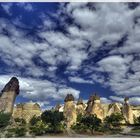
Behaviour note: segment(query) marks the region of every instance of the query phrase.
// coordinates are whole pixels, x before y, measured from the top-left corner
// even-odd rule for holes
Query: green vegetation
[[[133,133],[140,133],[140,116],[136,118],[135,117],[134,124],[134,128],[130,131]]]
[[[18,126],[22,126],[26,125],[26,121],[22,118],[15,118],[14,120]]]
[[[30,123],[31,127],[32,126],[36,125],[40,120],[41,122],[41,118],[39,116],[35,116],[35,114],[31,119],[29,123]]]
[[[7,129],[7,133],[6,133],[5,137],[21,137],[25,136],[27,131],[25,127],[17,127],[13,128]]]
[[[2,110],[0,113],[0,128],[2,128],[2,129],[9,125],[11,116],[12,115],[8,113],[4,113]]]
[[[101,126],[101,120],[94,114],[95,115],[91,115],[83,116],[79,115],[77,118],[77,123],[71,127],[73,128],[71,129],[77,130],[75,131],[82,132],[88,130],[91,132],[92,135],[94,132],[99,130]]]
[[[118,113],[113,113],[109,116],[108,116],[104,119],[104,123],[106,127],[111,128],[115,128],[120,127],[121,122],[125,119],[124,118],[122,114]]]
[[[42,123],[41,117],[37,116],[32,116],[34,117],[30,120],[29,124],[30,126],[29,130],[30,128],[30,133],[33,135],[38,136],[46,133],[47,127],[43,122]]]
[[[134,120],[134,121],[136,125],[140,125],[140,116],[138,117]]]
[[[49,129],[47,130],[52,133],[58,133],[62,132],[63,126],[62,122],[64,119],[63,113],[58,111],[44,111],[41,116],[41,118],[42,122],[46,124],[46,126],[47,124]]]

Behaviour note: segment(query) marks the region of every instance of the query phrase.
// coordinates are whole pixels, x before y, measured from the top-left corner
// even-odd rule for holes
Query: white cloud
[[[19,78],[20,90],[20,94],[18,95],[28,99],[35,101],[42,102],[44,104],[48,103],[48,102],[50,99],[55,100],[64,100],[64,99],[68,93],[74,94],[73,95],[77,100],[79,97],[80,91],[77,90],[70,87],[68,87],[65,85],[58,85],[47,80],[42,80],[30,78],[25,78],[17,76],[18,80]],[[0,85],[1,90],[8,81],[9,81],[12,76],[10,75],[1,75],[0,78],[1,79],[0,84]]]
[[[69,79],[71,82],[80,83],[85,83],[92,84],[94,83],[90,80],[86,80],[79,77],[69,77]]]
[[[27,3],[26,5],[25,3],[24,9],[28,11],[33,11],[33,8],[31,4]]]
[[[110,99],[114,101],[123,103],[124,102],[124,98],[116,96],[110,96]]]
[[[7,4],[4,3],[0,5],[2,6],[2,7],[8,15],[12,15],[11,10],[11,8],[13,4],[11,3],[5,3]]]
[[[101,98],[100,97],[101,103],[106,104],[110,104],[112,101],[104,97],[102,97]]]
[[[133,105],[140,105],[140,97],[130,97],[129,99],[129,103]],[[118,102],[124,103],[124,98],[122,97],[114,96],[110,96],[110,100],[111,99]]]
[[[26,68],[24,73],[29,76],[32,76],[37,78],[41,76],[47,76],[53,79],[57,78],[56,72],[60,64],[68,64],[65,73],[73,75],[71,76],[70,81],[91,83],[91,81],[82,79],[79,77],[74,77],[77,71],[82,71],[88,76],[84,79],[90,79],[99,83],[107,87],[107,86],[119,96],[126,95],[130,96],[135,95],[140,96],[139,76],[140,72],[139,59],[135,59],[135,53],[138,57],[140,43],[139,39],[140,29],[139,31],[140,23],[139,19],[135,25],[133,19],[139,16],[140,7],[138,7],[131,11],[125,3],[112,3],[108,4],[104,3],[93,3],[94,9],[86,7],[86,3],[69,3],[65,8],[59,9],[60,13],[65,11],[66,16],[70,16],[74,21],[70,26],[61,14],[58,17],[60,21],[63,20],[63,26],[67,33],[63,33],[59,31],[52,30],[57,26],[51,19],[42,17],[43,25],[42,29],[36,34],[42,38],[47,40],[41,43],[33,40],[30,36],[28,37],[25,35],[29,32],[15,27],[14,25],[21,25],[22,28],[20,19],[15,20],[13,25],[7,20],[0,18],[0,43],[1,60],[11,68],[5,70],[13,71],[19,75],[20,71],[18,68]],[[68,90],[69,91],[73,92],[76,99],[79,95],[79,91],[71,89],[65,85],[66,81],[64,81],[64,86],[57,85],[61,80],[57,80],[55,84],[47,80],[43,81],[42,80],[21,78],[21,81],[24,83],[22,89],[25,93],[23,96],[30,98],[37,98],[44,99],[50,97],[54,99],[62,98]],[[116,44],[125,34],[128,37],[122,47],[110,47],[110,51],[105,58],[101,58],[96,64],[92,63],[91,65],[87,63],[83,65],[84,60],[90,59],[89,56],[93,58],[90,62],[94,61],[94,56],[97,56],[100,48],[105,49],[110,46],[102,46],[103,42],[107,42],[108,45]],[[40,63],[45,63],[49,66],[46,68],[37,66],[33,59],[36,55],[40,59]],[[31,4],[20,4],[28,10],[32,10]],[[3,29],[7,29],[10,36],[3,35]],[[6,5],[5,10],[10,13],[10,6]],[[133,74],[128,71],[133,70]],[[106,73],[109,75],[104,75],[101,73]],[[89,49],[87,50],[88,45],[90,45]],[[76,24],[80,25],[80,29],[77,25]],[[55,88],[59,86],[59,89]]]

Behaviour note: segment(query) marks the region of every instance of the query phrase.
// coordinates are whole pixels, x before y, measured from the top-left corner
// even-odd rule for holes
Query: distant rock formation
[[[67,95],[64,101],[65,101],[64,108],[64,113],[63,111],[64,115],[64,116],[66,120],[65,121],[68,128],[72,126],[70,125],[73,125],[76,121],[77,118],[76,109],[74,102],[74,98],[72,94],[67,94]]]
[[[19,82],[17,78],[16,77],[12,77],[11,79],[5,86],[1,92],[0,99],[0,111],[3,111],[7,113],[11,113],[13,112],[13,108],[16,96],[19,94]]]
[[[58,111],[60,110],[61,106],[62,105],[58,104],[55,106],[55,110]]]
[[[122,111],[121,113],[121,108],[119,104],[120,103],[111,103],[113,104],[109,104],[107,115],[108,116],[109,116],[113,113],[120,113],[121,115]]]
[[[135,123],[134,122],[134,115],[131,107],[129,103],[129,98],[125,98],[124,101],[123,107],[122,108],[122,112],[124,117],[126,121],[127,122],[131,124]]]
[[[79,99],[77,103],[76,109],[77,115],[80,114],[82,114],[82,116],[85,112],[85,106],[86,108],[85,104],[84,104],[82,99]]]
[[[12,118],[23,118],[28,124],[30,120],[33,116],[40,116],[42,112],[41,113],[41,109],[39,105],[39,104],[31,102],[26,103],[18,104],[14,107],[14,108],[12,116],[14,117]]]

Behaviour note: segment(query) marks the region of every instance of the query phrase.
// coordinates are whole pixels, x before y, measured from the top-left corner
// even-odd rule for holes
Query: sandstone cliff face
[[[0,111],[2,111],[2,110],[7,113],[11,113],[13,112],[13,108],[16,96],[19,94],[19,82],[17,78],[16,77],[12,77],[11,79],[5,86],[1,92],[2,92],[0,98]]]
[[[104,111],[100,102],[100,97],[95,94],[96,95],[90,96],[88,103],[87,102],[86,114],[96,114],[98,118],[100,118],[102,121],[104,117]]]
[[[121,115],[121,108],[119,104],[117,103],[113,103],[109,105],[108,109],[107,116],[109,116],[113,113],[120,113]]]
[[[12,113],[13,118],[23,118],[28,124],[30,120],[34,115],[36,116],[40,116],[41,114],[41,110],[40,106],[36,103],[28,102],[30,103],[19,104],[15,107],[14,108],[13,115]]]
[[[128,103],[124,103],[123,107],[122,108],[122,112],[124,117],[126,121],[127,122],[131,124],[135,123],[134,122],[134,116],[132,115],[134,115],[131,107]]]
[[[92,105],[91,115],[92,114],[96,114],[98,118],[100,118],[102,121],[104,117],[104,111],[101,105],[100,100],[95,100]]]
[[[82,99],[79,99],[77,103],[76,109],[77,115],[80,114],[82,114],[82,116],[85,112],[86,105],[84,104]]]
[[[64,112],[64,116],[66,120],[65,121],[68,128],[72,126],[76,121],[77,117],[76,111],[76,107],[74,103],[74,98],[72,94],[68,94],[65,99],[64,110],[63,114]]]

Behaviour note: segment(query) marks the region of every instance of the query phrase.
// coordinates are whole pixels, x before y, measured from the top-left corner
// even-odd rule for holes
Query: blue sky
[[[0,3],[0,74],[0,88],[2,89],[12,76],[17,76],[20,82],[20,95],[16,98],[16,103],[32,101],[40,104],[42,108],[49,108],[58,103],[63,103],[64,98],[68,93],[72,93],[77,101],[78,97],[88,100],[89,96],[96,92],[101,98],[102,103],[123,102],[124,97],[130,97],[130,103],[135,104],[140,104],[140,6],[136,3],[65,3]]]

